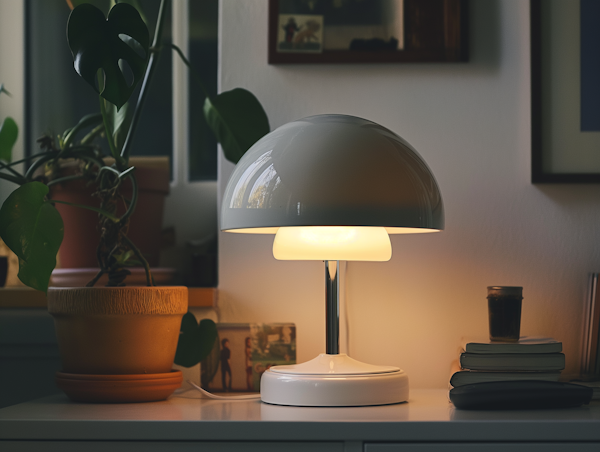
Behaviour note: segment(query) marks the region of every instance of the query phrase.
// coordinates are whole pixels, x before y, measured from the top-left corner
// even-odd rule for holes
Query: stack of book
[[[466,341],[463,345],[458,362],[454,366],[450,380],[450,386],[457,387],[464,385],[484,382],[528,380],[559,381],[560,372],[565,366],[565,357],[562,351],[562,343],[551,338],[533,337],[524,336],[517,342]]]
[[[582,351],[581,374],[584,380],[598,381],[600,378],[600,293],[599,285],[600,279],[600,274],[595,273],[591,275],[591,281],[589,295],[586,302],[584,314],[583,337]]]

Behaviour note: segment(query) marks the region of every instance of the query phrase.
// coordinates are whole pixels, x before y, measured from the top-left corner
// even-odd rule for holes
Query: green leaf
[[[112,139],[118,154],[120,155],[122,149],[133,117],[133,109],[130,108],[129,102],[126,102],[122,108],[118,110],[114,105],[110,104],[107,105],[107,114],[111,122],[112,134],[113,134]]]
[[[212,99],[206,98],[204,106],[204,114],[208,124],[222,147],[226,158],[236,164],[248,149],[257,141],[270,131],[268,119],[263,107],[255,96],[247,90],[239,88],[230,91],[224,92]]]
[[[11,162],[12,158],[12,149],[17,140],[18,134],[18,127],[15,121],[11,117],[7,117],[0,126],[0,160],[3,160],[7,162]]]
[[[128,100],[139,81],[143,78],[149,56],[149,35],[148,30],[137,10],[131,5],[124,3],[118,3],[111,9],[106,21],[103,13],[97,8],[90,4],[81,4],[72,11],[67,25],[67,37],[73,56],[75,69],[81,77],[97,91],[95,78],[99,68],[104,71],[104,88],[100,95],[120,109]],[[119,64],[120,59],[126,61],[133,74],[134,79],[131,87],[127,82]],[[140,45],[145,55],[140,56],[135,49],[126,43],[127,37],[132,38]]]
[[[89,114],[81,118],[77,125],[71,128],[66,130],[63,134],[63,147],[65,148],[69,146],[73,140],[77,133],[89,127],[95,126],[102,123],[102,116],[99,112],[94,114]]]
[[[30,182],[19,187],[8,197],[0,209],[0,235],[6,244],[19,258],[19,270],[18,277],[23,283],[35,289],[46,292],[48,287],[50,276],[56,265],[56,256],[63,238],[64,229],[62,219],[58,211],[45,199],[49,190],[47,186],[39,182]]]
[[[118,2],[115,0],[66,0],[69,5],[71,9],[81,4],[88,3],[93,5],[97,7],[103,12],[109,13],[107,12]],[[119,3],[127,3],[135,7],[138,11],[144,22],[148,24],[146,16],[141,6],[141,3],[137,0],[119,0]]]
[[[136,8],[145,24],[148,25],[148,20],[146,15],[139,0],[120,0],[121,3],[127,3],[131,5]]]
[[[116,254],[113,254],[113,258],[117,261],[118,266],[132,266],[134,265],[129,265],[130,261],[130,258],[135,255],[134,254],[132,250],[127,251]]]
[[[115,4],[113,0],[66,0],[67,3],[71,9],[71,10],[80,5],[86,3],[91,4],[95,6],[100,9],[104,13],[108,13],[111,7]]]
[[[187,367],[192,367],[201,361],[209,355],[217,339],[218,335],[215,323],[212,320],[204,319],[198,324],[193,314],[189,312],[183,316],[180,335],[175,358],[175,364]]]

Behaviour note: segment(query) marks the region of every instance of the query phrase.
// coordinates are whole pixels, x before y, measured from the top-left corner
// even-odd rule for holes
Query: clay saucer
[[[56,372],[56,384],[71,400],[79,402],[110,403],[150,402],[164,400],[182,385],[183,377],[181,370],[173,370],[169,373],[145,374],[106,375],[74,374]]]

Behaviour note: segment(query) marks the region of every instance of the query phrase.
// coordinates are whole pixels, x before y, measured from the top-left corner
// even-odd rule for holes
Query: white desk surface
[[[353,441],[600,441],[600,402],[576,408],[533,411],[458,411],[448,402],[446,390],[413,390],[408,403],[376,407],[330,408],[284,407],[264,404],[259,401],[227,401],[172,396],[168,401],[136,404],[83,404],[70,402],[64,395],[52,396],[6,408],[0,410],[0,440],[191,440],[216,441],[234,438],[238,441]],[[193,397],[199,393],[187,392]]]

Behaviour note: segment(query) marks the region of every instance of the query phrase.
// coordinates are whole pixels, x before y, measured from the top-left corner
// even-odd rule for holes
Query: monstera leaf
[[[0,126],[0,160],[3,160],[7,162],[11,162],[12,158],[12,149],[17,139],[18,135],[18,127],[14,119],[10,117],[6,117],[2,124]]]
[[[19,258],[19,270],[18,277],[22,282],[32,288],[46,292],[51,274],[56,265],[56,256],[63,238],[63,222],[59,213],[46,199],[49,190],[47,186],[39,182],[30,182],[19,187],[8,197],[0,209],[0,235],[6,244]]]
[[[128,100],[139,81],[143,78],[149,55],[149,35],[148,30],[137,10],[132,6],[126,3],[118,3],[110,11],[107,20],[101,10],[92,5],[83,3],[74,8],[69,18],[67,29],[67,37],[73,56],[75,69],[81,77],[97,91],[96,84],[96,77],[98,70],[102,69],[104,73],[104,88],[100,95],[120,109]],[[129,85],[119,65],[121,59],[129,65],[133,76],[133,83]]]
[[[247,90],[241,88],[237,88],[230,91],[224,92],[211,99],[207,97],[204,106],[204,114],[208,124],[217,138],[223,149],[226,158],[236,164],[248,149],[257,141],[270,131],[268,119],[263,107],[255,96]]]
[[[115,2],[114,0],[66,0],[67,3],[71,10],[80,5],[81,4],[88,3],[93,5],[97,7],[102,11],[108,12]],[[149,22],[147,20],[139,0],[120,0],[119,3],[127,3],[135,7],[146,24]]]
[[[215,324],[212,320],[206,319],[201,320],[199,324],[192,313],[188,312],[183,316],[180,335],[175,357],[175,364],[187,367],[191,367],[198,363],[208,356],[213,348],[218,335],[217,329]]]

